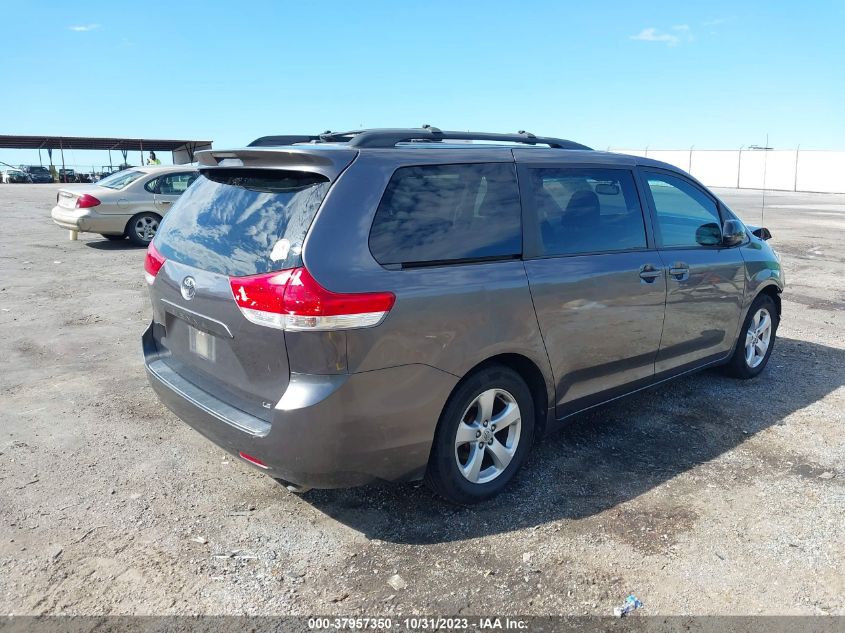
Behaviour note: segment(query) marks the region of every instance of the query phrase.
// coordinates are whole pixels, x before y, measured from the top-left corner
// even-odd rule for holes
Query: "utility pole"
[[[761,218],[761,225],[764,224],[765,199],[766,197],[766,185],[767,163],[767,154],[770,149],[769,144],[769,136],[767,132],[765,145],[763,150],[764,152],[763,185],[762,199]]]

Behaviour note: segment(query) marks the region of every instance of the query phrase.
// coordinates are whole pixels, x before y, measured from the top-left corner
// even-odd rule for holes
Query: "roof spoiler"
[[[334,151],[314,151],[303,145],[303,147],[254,147],[232,150],[210,150],[198,152],[196,156],[201,171],[213,169],[264,169],[302,171],[320,174],[333,181],[352,161],[358,153],[354,148],[346,149],[340,148]]]
[[[299,143],[306,143],[320,141],[320,136],[302,135],[272,135],[260,137],[254,140],[247,147],[266,147],[291,145]]]

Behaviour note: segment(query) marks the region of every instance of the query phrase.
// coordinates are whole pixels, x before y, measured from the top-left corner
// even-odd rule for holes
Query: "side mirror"
[[[746,237],[746,229],[742,223],[734,219],[730,219],[724,222],[722,233],[722,243],[726,246],[735,246],[742,243]]]
[[[695,238],[697,243],[702,246],[719,246],[722,242],[722,238],[719,225],[715,223],[708,223],[698,227],[696,231]]]
[[[772,235],[770,231],[765,227],[758,227],[753,230],[752,234],[761,239],[765,241],[771,239]]]

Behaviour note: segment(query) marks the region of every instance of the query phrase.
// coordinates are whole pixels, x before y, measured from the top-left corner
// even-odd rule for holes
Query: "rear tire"
[[[454,503],[466,505],[480,502],[495,496],[505,488],[524,462],[533,443],[535,420],[534,405],[530,390],[521,376],[506,366],[496,364],[484,367],[464,380],[451,395],[439,420],[425,477],[426,484],[437,494]]]
[[[144,212],[133,216],[127,224],[126,231],[126,235],[133,244],[144,247],[148,246],[154,237],[161,220],[160,216],[151,212]]]
[[[766,366],[773,350],[779,321],[779,317],[774,300],[767,294],[761,294],[754,301],[740,330],[734,353],[730,360],[724,367],[724,373],[732,377],[740,379],[748,379],[753,378],[760,374]]]

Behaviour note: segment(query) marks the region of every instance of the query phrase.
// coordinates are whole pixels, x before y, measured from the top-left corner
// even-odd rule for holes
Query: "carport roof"
[[[9,149],[58,149],[91,150],[172,151],[185,150],[191,153],[195,149],[205,146],[211,146],[212,141],[196,140],[152,139],[130,138],[84,137],[8,135],[0,135],[0,148]]]

